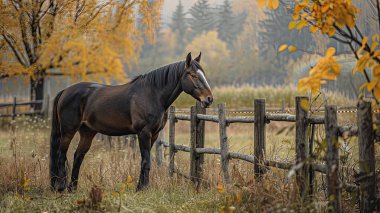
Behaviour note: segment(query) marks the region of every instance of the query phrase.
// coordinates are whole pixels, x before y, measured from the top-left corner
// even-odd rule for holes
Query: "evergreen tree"
[[[229,0],[225,0],[223,4],[219,10],[217,14],[218,18],[217,25],[217,29],[219,38],[227,43],[230,49],[232,48],[234,40],[235,40],[237,36],[243,29],[243,24],[245,20],[246,16],[243,12],[241,15],[235,16],[234,17],[231,4]]]
[[[296,59],[301,57],[304,51],[307,52],[313,52],[315,45],[314,41],[310,33],[303,29],[301,31],[295,30],[289,31],[288,28],[289,22],[292,21],[292,17],[289,13],[286,8],[279,8],[275,11],[270,11],[266,12],[266,19],[259,23],[260,28],[261,28],[260,32],[259,43],[260,48],[265,54],[269,51],[273,50],[277,51],[280,45],[285,44],[293,45],[297,47],[300,51],[295,52],[288,54],[283,54],[277,59],[281,61],[281,65],[286,64],[289,58]]]
[[[215,29],[216,22],[215,21],[214,12],[209,5],[209,4],[208,0],[199,0],[190,8],[189,12],[191,15],[190,21],[189,23],[192,31],[191,35],[191,39],[194,38],[194,37]]]
[[[180,0],[173,14],[171,20],[171,24],[170,22],[169,26],[171,29],[176,35],[177,41],[183,44],[186,42],[186,39],[185,39],[187,31],[188,31],[188,26],[186,18],[186,14],[183,6],[181,0]],[[183,51],[183,46],[185,45],[178,45],[179,48],[177,48],[177,53],[182,53]]]

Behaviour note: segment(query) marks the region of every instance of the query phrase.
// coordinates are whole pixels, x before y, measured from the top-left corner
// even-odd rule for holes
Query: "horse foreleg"
[[[149,182],[149,175],[151,164],[150,152],[151,148],[151,140],[152,136],[150,132],[144,131],[142,131],[142,132],[138,134],[139,143],[141,158],[141,167],[140,176],[137,188],[136,190],[138,191],[148,186]]]
[[[96,134],[96,132],[92,130],[85,126],[81,126],[79,130],[80,136],[80,140],[77,148],[74,155],[74,159],[72,172],[71,177],[71,182],[69,185],[68,189],[71,193],[72,192],[76,191],[78,182],[78,178],[80,170],[81,165],[86,154],[89,150],[91,146],[92,142],[93,139]]]

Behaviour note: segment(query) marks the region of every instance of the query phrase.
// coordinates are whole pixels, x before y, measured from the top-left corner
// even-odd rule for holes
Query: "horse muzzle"
[[[201,106],[204,108],[208,108],[213,102],[213,98],[212,96],[208,96],[203,100],[201,100]]]

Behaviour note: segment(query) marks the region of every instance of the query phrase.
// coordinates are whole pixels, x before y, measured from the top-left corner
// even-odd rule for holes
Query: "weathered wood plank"
[[[358,131],[359,153],[359,177],[360,181],[358,181],[360,184],[360,212],[372,212],[376,211],[377,204],[376,201],[376,184],[375,165],[376,161],[374,153],[374,134],[372,116],[371,103],[360,100],[357,106],[357,115]]]
[[[174,165],[175,155],[175,122],[176,118],[175,113],[175,108],[174,106],[170,106],[169,111],[169,144],[170,148],[169,153],[169,173],[170,177],[173,177],[174,173],[174,169],[175,169]]]
[[[296,164],[303,163],[302,168],[296,172],[297,183],[299,187],[302,198],[307,198],[310,193],[309,187],[310,185],[310,173],[309,171],[310,167],[308,162],[309,158],[309,149],[307,136],[308,126],[308,110],[303,108],[309,105],[309,101],[308,97],[296,97],[295,101],[296,111],[296,136],[295,140],[296,150]]]
[[[327,146],[327,188],[329,212],[342,212],[341,197],[341,186],[339,176],[339,145],[338,138],[337,115],[337,106],[326,106],[325,111],[325,127]]]
[[[179,120],[191,121],[189,120],[191,120],[190,115],[175,115],[175,118]]]
[[[204,148],[205,142],[205,121],[197,119],[196,120],[196,148]],[[198,179],[198,183],[202,178],[203,172],[204,156],[203,154],[199,154],[195,152],[196,154],[196,172]],[[206,114],[206,108],[204,108],[202,107],[200,102],[198,100],[196,103],[196,113],[195,118],[197,115]]]
[[[265,105],[265,99],[255,99],[254,102],[255,119],[254,130],[254,157],[255,155],[254,169],[255,177],[259,180],[260,180],[265,171],[265,167],[261,166],[264,161],[265,150],[266,130],[266,126]]]
[[[219,120],[218,116],[212,115],[201,114],[197,114],[197,119],[201,120],[214,122],[217,123],[219,122]]]
[[[227,127],[226,117],[225,104],[218,104],[219,127],[220,140],[221,156],[221,169],[223,173],[223,178],[225,182],[226,183],[230,183],[229,166],[229,159],[228,152],[229,148],[228,143],[227,130],[226,125]]]

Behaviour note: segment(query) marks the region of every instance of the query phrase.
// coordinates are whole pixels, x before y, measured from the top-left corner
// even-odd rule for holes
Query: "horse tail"
[[[54,100],[52,118],[51,136],[50,139],[50,178],[52,190],[56,189],[56,183],[58,176],[58,169],[59,171],[58,164],[58,160],[59,156],[58,151],[60,145],[61,133],[61,127],[60,122],[58,116],[57,108],[58,102],[63,92],[63,90],[62,89],[56,96]]]

